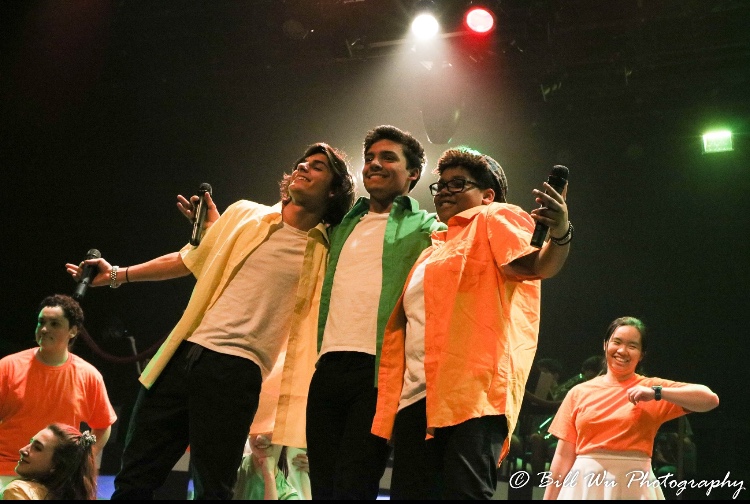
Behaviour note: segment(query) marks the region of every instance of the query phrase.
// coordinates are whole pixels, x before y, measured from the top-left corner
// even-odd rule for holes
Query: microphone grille
[[[210,184],[206,183],[202,183],[199,187],[198,192],[200,194],[207,192],[211,195],[212,195],[212,188]]]
[[[554,176],[567,180],[569,174],[569,170],[566,166],[560,165],[554,165],[552,169],[551,175]]]
[[[97,249],[90,249],[87,253],[86,255],[86,259],[97,259],[102,257],[101,252]]]

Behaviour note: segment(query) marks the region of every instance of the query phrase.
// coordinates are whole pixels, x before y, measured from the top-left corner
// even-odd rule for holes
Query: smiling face
[[[441,188],[437,194],[433,197],[436,211],[441,222],[447,223],[450,218],[461,212],[480,205],[486,205],[492,202],[494,197],[494,191],[491,189],[481,189],[476,185],[476,181],[471,175],[469,171],[459,166],[445,169],[440,175],[438,184]],[[465,185],[462,192],[451,192],[446,185],[452,181],[458,181],[460,180],[464,181]]]
[[[391,140],[383,139],[372,144],[365,154],[365,160],[363,170],[363,182],[367,191],[373,199],[380,201],[393,201],[396,197],[408,194],[411,182],[419,178],[419,168],[408,168],[408,162],[403,150],[403,146]]]
[[[252,453],[257,459],[263,459],[268,457],[272,457],[278,461],[282,446],[272,444],[272,433],[266,434],[250,435],[250,445]]]
[[[15,470],[18,475],[26,479],[31,479],[44,480],[54,471],[52,462],[54,451],[60,441],[51,430],[45,428],[38,433],[31,439],[30,443],[19,450],[20,458]]]
[[[328,158],[325,153],[315,153],[305,158],[305,160],[297,165],[291,175],[287,189],[291,200],[304,206],[306,205],[325,206],[327,202],[333,195],[331,189],[333,179],[333,175]]]
[[[63,354],[67,351],[70,340],[75,337],[78,331],[78,326],[70,327],[69,321],[65,316],[63,309],[59,306],[46,306],[41,309],[38,318],[38,322],[35,333],[35,337],[40,350],[43,354],[56,355]]]
[[[626,379],[634,374],[637,366],[643,357],[641,332],[635,327],[627,325],[618,326],[604,345],[605,356],[609,373],[621,380]]]

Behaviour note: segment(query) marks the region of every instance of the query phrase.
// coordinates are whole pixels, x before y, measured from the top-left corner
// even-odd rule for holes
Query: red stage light
[[[474,7],[467,11],[465,18],[465,24],[473,32],[482,34],[490,31],[494,26],[494,16],[488,9],[481,7]]]

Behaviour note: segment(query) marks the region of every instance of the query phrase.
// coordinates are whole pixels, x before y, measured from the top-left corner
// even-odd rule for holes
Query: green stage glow
[[[725,130],[719,131],[712,131],[703,135],[703,153],[713,153],[729,151],[733,151],[732,135],[731,131]]]

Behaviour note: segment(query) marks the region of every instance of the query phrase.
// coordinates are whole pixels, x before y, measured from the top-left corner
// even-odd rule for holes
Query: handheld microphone
[[[560,165],[554,165],[548,178],[547,183],[555,189],[559,193],[561,194],[567,182],[569,171],[567,167]],[[547,225],[537,221],[533,235],[530,244],[535,247],[539,248],[543,246],[545,240],[546,240],[549,229]],[[544,208],[543,204],[540,208]]]
[[[84,296],[87,289],[96,275],[98,271],[97,265],[85,264],[83,268],[80,282],[78,284],[72,297],[77,300],[81,300]],[[99,250],[95,249],[91,249],[87,252],[85,260],[101,258],[101,254]]]
[[[195,211],[195,213],[192,232],[190,240],[190,244],[194,246],[198,246],[201,240],[207,212],[207,208],[204,196],[206,192],[210,195],[212,195],[212,188],[210,184],[206,183],[202,183],[198,190],[199,201]]]

